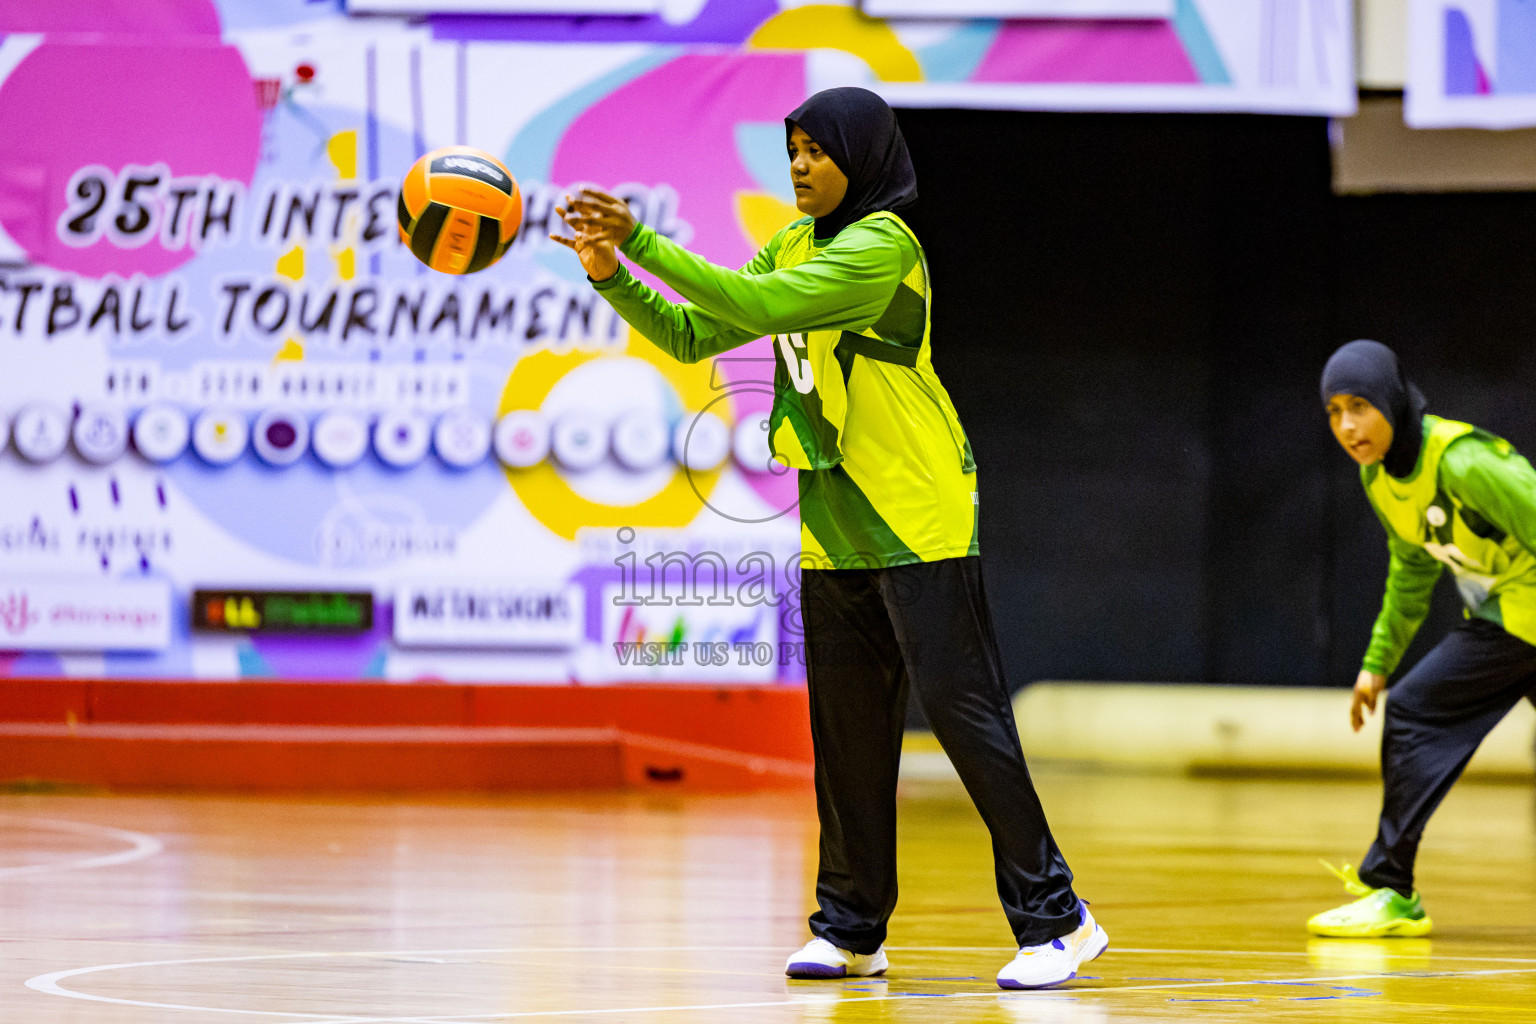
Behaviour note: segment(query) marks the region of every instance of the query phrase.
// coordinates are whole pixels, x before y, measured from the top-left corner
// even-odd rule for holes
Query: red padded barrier
[[[430,682],[163,681],[0,679],[0,784],[45,783],[159,788],[362,790],[495,790],[630,787],[732,790],[808,785],[812,775],[807,699],[804,687],[497,685]]]

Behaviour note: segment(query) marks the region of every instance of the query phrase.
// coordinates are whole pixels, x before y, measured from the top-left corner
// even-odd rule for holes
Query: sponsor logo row
[[[396,650],[418,650],[417,660],[433,651],[505,651],[509,657],[563,654],[573,679],[589,682],[633,680],[771,682],[794,660],[781,649],[777,606],[743,604],[668,606],[632,604],[624,587],[612,583],[590,593],[579,584],[481,584],[411,583],[393,591],[391,640]],[[178,634],[172,589],[165,580],[146,579],[94,581],[0,581],[0,651],[155,653],[169,649]],[[368,591],[231,588],[194,590],[189,615],[192,629],[201,635],[301,635],[320,645],[330,638],[368,633],[376,629],[375,597]]]
[[[528,468],[549,460],[568,471],[589,471],[608,461],[632,473],[655,469],[670,460],[693,471],[710,471],[732,457],[746,473],[784,473],[769,451],[767,414],[749,415],[733,429],[713,413],[685,415],[671,422],[649,412],[630,412],[611,418],[595,411],[573,411],[552,419],[531,409],[510,412],[493,421],[464,408],[452,409],[435,416],[411,409],[388,410],[375,415],[353,409],[331,409],[315,417],[296,407],[273,407],[251,415],[230,407],[207,408],[190,417],[181,407],[167,403],[152,404],[131,417],[121,405],[105,402],[85,404],[74,415],[54,403],[38,402],[23,407],[13,418],[0,415],[0,449],[7,439],[27,462],[44,465],[62,457],[70,448],[86,463],[109,465],[132,450],[150,463],[165,464],[183,457],[189,449],[209,465],[227,466],[251,451],[264,463],[277,469],[293,465],[310,453],[327,468],[343,469],[358,463],[371,451],[383,464],[400,469],[416,466],[432,454],[449,467],[468,470],[493,456],[505,467]]]
[[[94,581],[0,581],[0,650],[87,651],[161,651],[171,646],[174,616],[172,588],[162,579]],[[585,621],[584,590],[578,585],[485,586],[412,584],[399,587],[394,596],[393,639],[400,646],[566,649],[582,641]],[[345,635],[370,632],[375,626],[375,596],[364,590],[195,589],[191,599],[191,627],[200,633]]]

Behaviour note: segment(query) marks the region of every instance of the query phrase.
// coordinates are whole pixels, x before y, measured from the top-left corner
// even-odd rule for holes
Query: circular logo
[[[190,439],[190,428],[187,418],[178,407],[165,404],[154,404],[142,410],[135,419],[132,429],[133,444],[141,456],[152,463],[167,463],[177,458],[185,451]]]
[[[498,420],[494,432],[494,446],[497,457],[504,465],[514,468],[528,468],[541,462],[549,452],[550,442],[550,429],[547,419],[539,412],[528,410],[520,410],[507,413]]]
[[[454,409],[440,417],[433,431],[433,447],[441,461],[452,468],[465,469],[478,464],[486,458],[491,444],[491,430],[484,419],[466,409]]]
[[[367,422],[360,416],[350,411],[337,409],[326,412],[315,423],[312,433],[311,445],[317,457],[327,466],[338,469],[350,466],[358,462],[367,451],[369,436]]]
[[[707,411],[684,417],[676,426],[673,437],[673,452],[678,463],[695,472],[712,470],[719,466],[732,451],[732,431],[721,418]]]
[[[233,462],[243,454],[249,438],[249,426],[244,416],[234,410],[224,409],[207,409],[196,418],[192,433],[192,448],[207,462],[214,465],[226,465]]]
[[[71,434],[75,448],[79,455],[88,462],[100,465],[109,463],[120,457],[125,451],[129,436],[128,422],[125,413],[120,407],[103,403],[90,403],[83,407],[75,421]]]
[[[51,403],[33,403],[20,410],[14,423],[13,440],[19,453],[29,461],[40,464],[53,461],[63,453],[70,439],[69,418],[63,409]]]
[[[732,440],[732,453],[737,463],[745,473],[783,475],[789,468],[773,457],[770,442],[770,417],[768,411],[746,416],[737,424]]]
[[[260,458],[269,465],[276,467],[290,466],[303,456],[308,447],[310,430],[307,418],[299,411],[287,409],[268,409],[259,415],[254,425],[252,445]]]
[[[611,448],[616,459],[625,468],[637,472],[653,469],[665,461],[670,451],[671,439],[667,425],[659,416],[643,411],[635,411],[622,415],[614,424],[611,441]]]
[[[395,468],[407,468],[418,464],[425,456],[431,443],[431,432],[425,419],[414,412],[390,411],[381,415],[374,427],[373,444],[375,452],[384,463]]]
[[[587,413],[573,412],[561,417],[554,425],[551,432],[551,450],[562,466],[573,471],[584,471],[595,467],[604,459],[608,446],[607,430],[602,422]]]

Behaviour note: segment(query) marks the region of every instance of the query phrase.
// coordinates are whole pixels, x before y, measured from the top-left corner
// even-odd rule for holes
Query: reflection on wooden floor
[[[1038,773],[1040,788],[1080,886],[1111,935],[1111,950],[1072,985],[1051,993],[1001,993],[991,978],[1013,952],[992,888],[989,843],[964,794],[950,783],[908,784],[902,801],[902,901],[891,929],[889,976],[875,980],[793,983],[780,975],[785,955],[804,941],[817,835],[809,793],[673,798],[615,794],[427,801],[7,793],[0,804],[0,1019],[28,1024],[147,1024],[151,1022],[493,1022],[507,1020],[686,1022],[1000,1021],[1072,1024],[1199,1019],[1213,1021],[1536,1021],[1536,802],[1527,786],[1465,785],[1454,791],[1425,838],[1420,883],[1439,931],[1431,940],[1308,940],[1304,918],[1345,898],[1317,858],[1356,860],[1370,837],[1379,793],[1375,784]]]

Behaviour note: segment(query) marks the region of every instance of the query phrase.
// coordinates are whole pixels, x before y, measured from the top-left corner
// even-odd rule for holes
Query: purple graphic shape
[[[1531,0],[1499,0],[1497,11],[1497,64],[1500,74],[1498,91],[1502,94],[1517,94],[1528,95],[1536,92],[1536,3]]]
[[[58,655],[50,652],[0,652],[0,676],[20,678],[51,678],[64,675],[62,663]],[[4,640],[0,640],[1,647]]]
[[[276,449],[286,449],[293,445],[297,439],[297,431],[291,423],[280,421],[269,424],[266,433],[267,441]]]
[[[351,635],[301,635],[253,634],[248,638],[254,651],[275,678],[298,680],[347,680],[369,678],[380,650],[387,648],[392,632],[392,611],[388,605],[375,602],[373,627],[366,633]]]
[[[1458,8],[1448,8],[1445,12],[1445,94],[1449,96],[1484,95],[1491,92],[1491,83],[1476,55],[1471,24],[1465,12]]]
[[[6,0],[0,7],[0,33],[40,33],[59,34],[84,32],[161,38],[182,35],[217,39],[220,35],[220,23],[217,9],[212,0],[73,0],[67,3],[60,0]]]
[[[760,26],[779,11],[777,0],[711,0],[697,16],[687,24],[675,25],[656,15],[583,17],[575,16],[467,15],[432,15],[427,18],[435,39],[463,41],[479,40],[594,43],[690,43],[741,44]]]
[[[1200,77],[1171,23],[1157,20],[1102,21],[1070,20],[1014,20],[1006,22],[971,80],[979,82],[1110,84],[1119,83],[1199,84]]]
[[[249,73],[238,50],[213,41],[185,39],[168,43],[141,41],[97,45],[43,42],[0,85],[0,223],[36,263],[95,277],[109,273],[159,275],[185,263],[196,254],[191,246],[167,250],[157,236],[137,248],[120,248],[105,237],[77,249],[60,241],[57,226],[71,199],[66,190],[71,174],[83,167],[99,164],[115,174],[129,165],[165,165],[171,177],[211,176],[250,184],[259,154],[262,123]],[[121,211],[115,195],[99,212],[113,218]]]

